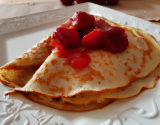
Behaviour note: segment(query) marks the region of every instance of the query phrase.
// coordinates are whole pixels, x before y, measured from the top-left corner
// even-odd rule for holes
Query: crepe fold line
[[[118,99],[131,97],[136,95],[140,93],[143,88],[147,88],[147,89],[155,87],[156,83],[160,76],[160,70],[159,66],[160,62],[160,58],[158,58],[160,54],[160,46],[156,41],[150,34],[146,33],[142,30],[127,26],[125,27],[115,23],[102,18],[104,20],[108,23],[113,26],[120,26],[126,29],[126,33],[128,36],[129,43],[129,47],[122,53],[114,54],[104,51],[100,50],[87,51],[87,52],[91,59],[89,66],[82,70],[75,70],[70,67],[66,62],[65,58],[59,58],[57,54],[57,50],[53,50],[49,52],[47,57],[40,62],[44,63],[39,67],[34,66],[24,70],[24,75],[29,73],[25,71],[32,72],[29,70],[35,68],[34,72],[30,73],[29,78],[24,82],[22,86],[16,83],[16,80],[22,83],[20,79],[15,74],[13,78],[12,83],[8,83],[8,85],[12,85],[17,88],[13,90],[20,92],[28,98],[36,102],[44,105],[62,110],[73,111],[83,111],[90,110],[102,107],[111,103],[113,99]],[[18,70],[21,75],[23,74],[23,69],[22,72]],[[96,21],[100,18],[95,17]],[[0,74],[0,78],[3,83],[2,78]],[[2,67],[1,70],[5,74]],[[10,72],[11,76],[14,73]],[[17,66],[14,70],[19,67]]]
[[[50,54],[51,54],[53,47],[50,46],[51,40],[51,34],[50,36],[43,39],[37,44],[27,51],[17,58],[0,68],[0,80],[1,82],[9,87],[13,88],[16,87],[23,87],[31,78],[35,72],[45,60]]]

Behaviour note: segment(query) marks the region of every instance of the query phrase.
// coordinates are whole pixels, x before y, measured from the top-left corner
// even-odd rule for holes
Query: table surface
[[[56,0],[0,0],[0,4],[7,3],[14,3],[27,2],[34,2],[47,1],[58,1]],[[151,21],[154,23],[160,25],[160,21]],[[105,5],[104,4],[104,6],[105,6]]]

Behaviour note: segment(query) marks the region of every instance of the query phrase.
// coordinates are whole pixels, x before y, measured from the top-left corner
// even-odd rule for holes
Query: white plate
[[[8,89],[1,84],[0,85],[0,121],[1,125],[152,125],[159,125],[160,121],[159,111],[160,105],[160,99],[159,95],[160,91],[160,83],[158,83],[156,87],[153,89],[145,91],[138,96],[132,98],[116,101],[108,106],[100,110],[100,109],[84,112],[79,113],[63,111],[58,110],[37,104],[25,98],[20,94],[16,93],[6,98],[3,97],[4,92]],[[0,35],[0,66],[12,60],[17,57],[37,43],[44,37],[52,32],[57,27],[71,16],[74,12],[79,11],[85,11],[92,14],[104,17],[119,24],[123,25],[127,25],[142,29],[146,32],[151,33],[157,40],[160,44],[160,26],[151,23],[138,18],[121,13],[95,4],[89,3],[85,3],[57,10],[36,14],[6,20],[6,22],[0,20],[0,26],[1,28],[0,33],[5,33],[7,34]],[[11,31],[15,32],[6,33]],[[19,30],[21,31],[14,31]]]

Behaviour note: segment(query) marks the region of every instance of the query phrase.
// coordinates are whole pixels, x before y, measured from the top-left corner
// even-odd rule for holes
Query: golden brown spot
[[[137,75],[139,74],[143,71],[142,70],[138,68],[137,71],[133,72]]]
[[[107,66],[110,64],[107,63],[103,63]]]
[[[128,76],[128,72],[132,70],[133,70],[133,68],[129,66],[128,67],[128,62],[127,62],[123,65],[127,66],[127,68],[124,74],[126,76]]]
[[[94,60],[93,62],[95,63],[99,63],[99,61]]]
[[[68,62],[64,62],[63,65],[63,66],[67,66],[68,64]]]
[[[41,75],[37,73],[37,77],[39,77]]]
[[[137,41],[138,42],[140,47],[142,47],[142,44],[140,38],[138,36]]]
[[[49,85],[50,85],[50,84],[52,80],[52,79],[56,78],[61,79],[63,79],[67,81],[71,81],[69,80],[71,79],[66,76],[64,76],[62,75],[69,74],[69,70],[67,71],[63,70],[59,70],[56,68],[54,69],[58,71],[55,73],[50,74],[48,78],[47,77],[47,81],[43,84]]]
[[[146,59],[144,55],[142,58],[141,68],[145,68]]]
[[[45,79],[44,79],[38,75],[37,74],[37,79],[36,77],[35,82],[37,82],[42,85],[43,84],[46,82]]]
[[[83,75],[80,77],[79,78],[81,82],[92,81],[93,81],[94,78],[92,77],[92,73],[88,72],[90,73],[85,73],[87,74]],[[77,78],[78,78],[78,77],[77,76]]]
[[[51,74],[50,75],[47,79],[46,85],[50,85],[52,79],[56,77],[57,74],[55,73]]]
[[[134,54],[132,54],[133,59],[133,63],[136,63],[136,58]]]
[[[100,63],[99,66],[102,66]]]
[[[63,87],[59,87],[51,85],[51,87],[49,88],[51,92],[56,93],[64,93],[65,91]]]
[[[79,78],[81,82],[92,81],[94,79],[93,76],[96,76],[103,80],[105,80],[105,79],[102,75],[100,71],[94,70],[93,68],[89,67],[88,66],[89,72],[79,77]]]
[[[111,57],[108,53],[108,58],[112,58]]]
[[[125,59],[128,60],[130,61],[130,58]]]
[[[57,64],[57,60],[53,59],[55,60],[51,60],[51,63],[54,64],[52,65]]]
[[[103,63],[107,66],[112,65],[113,67],[114,64],[110,59],[109,63]]]
[[[129,42],[130,48],[135,50],[140,49],[136,46],[138,45],[135,45]]]
[[[124,52],[129,53],[128,49]]]
[[[66,81],[70,81],[70,78],[62,76],[58,77],[61,79],[65,79]]]
[[[116,55],[117,60],[119,57],[119,55]]]
[[[124,75],[127,76],[128,76],[127,72],[125,71]]]
[[[128,67],[127,71],[129,71],[133,70],[133,68],[129,66]]]
[[[128,62],[127,62],[123,65],[127,66],[128,64]]]
[[[48,73],[48,67],[47,69],[48,65],[49,64],[45,64],[45,68],[44,73]]]
[[[110,59],[109,65],[112,65],[113,67],[114,64]]]
[[[113,76],[113,72],[112,74],[111,71],[108,71],[109,75]]]
[[[114,67],[111,69],[116,70],[118,70],[114,68]]]

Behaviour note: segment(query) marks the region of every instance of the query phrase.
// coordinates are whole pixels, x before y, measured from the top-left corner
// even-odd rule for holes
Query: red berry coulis
[[[71,23],[69,28],[67,27],[61,27],[57,28],[55,33],[53,33],[52,37],[52,41],[50,45],[55,47],[58,51],[58,56],[61,58],[66,58],[67,61],[70,66],[75,69],[82,69],[88,66],[91,60],[87,53],[87,50],[92,49],[101,49],[101,50],[113,53],[120,53],[124,51],[128,46],[128,41],[127,34],[125,34],[125,29],[121,27],[116,26],[112,26],[103,20],[102,19],[96,20],[95,19],[93,15],[90,15],[84,12],[76,12],[70,19]]]

